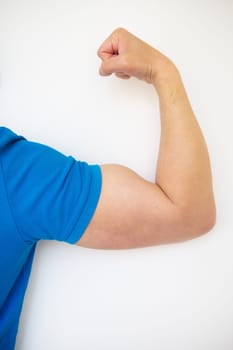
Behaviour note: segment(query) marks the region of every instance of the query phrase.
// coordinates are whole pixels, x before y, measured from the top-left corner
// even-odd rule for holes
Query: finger
[[[112,34],[102,43],[97,52],[97,55],[103,60],[107,59],[114,55],[118,55],[118,39],[116,35]]]
[[[102,64],[101,64],[99,72],[101,73],[99,74],[105,76],[110,75],[113,73],[121,72],[123,71],[121,61],[119,58],[119,56],[112,56],[111,58],[103,60]]]
[[[99,57],[103,60],[104,60],[108,59],[112,57],[112,54],[108,52],[103,51],[99,51],[99,49],[97,53]]]
[[[102,76],[108,76],[112,74],[113,73],[108,73],[103,70],[101,65],[99,69],[99,74]]]
[[[115,73],[116,76],[122,79],[129,79],[130,77],[130,76],[122,72],[117,72],[119,73]]]

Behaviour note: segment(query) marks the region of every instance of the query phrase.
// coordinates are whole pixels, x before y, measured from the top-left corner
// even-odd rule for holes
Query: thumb
[[[131,76],[130,71],[130,66],[128,61],[127,63],[127,58],[122,55],[114,55],[109,58],[103,60],[99,70],[100,75],[105,76],[111,75],[112,73],[116,73],[117,76],[123,78],[128,78]]]
[[[112,75],[110,74],[115,73],[119,71],[120,67],[120,62],[118,55],[114,55],[112,56],[103,60],[99,70],[100,75],[105,76]]]

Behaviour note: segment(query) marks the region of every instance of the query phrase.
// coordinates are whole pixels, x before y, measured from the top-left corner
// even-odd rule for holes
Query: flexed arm
[[[148,182],[129,169],[118,165],[105,165],[101,166],[103,183],[101,196],[94,216],[85,233],[78,244],[87,247],[113,249],[130,248],[182,241],[196,237],[210,230],[215,222],[215,205],[212,184],[210,164],[206,144],[199,126],[190,104],[179,73],[173,62],[161,53],[127,31],[120,28],[112,33],[99,48],[98,54],[102,61],[100,68],[100,74],[106,76],[115,73],[119,78],[127,79],[133,76],[154,86],[159,96],[161,123],[161,136],[155,184]]]

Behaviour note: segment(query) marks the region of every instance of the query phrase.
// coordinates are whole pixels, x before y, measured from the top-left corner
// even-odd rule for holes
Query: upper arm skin
[[[190,224],[190,220],[187,215],[174,204],[170,200],[163,192],[158,185],[148,182],[129,169],[125,167],[117,165],[101,165],[102,177],[102,189],[99,201],[94,215],[85,233],[77,243],[77,245],[90,248],[103,249],[117,249],[142,247],[165,243],[169,243],[181,241],[191,238],[198,235]]]

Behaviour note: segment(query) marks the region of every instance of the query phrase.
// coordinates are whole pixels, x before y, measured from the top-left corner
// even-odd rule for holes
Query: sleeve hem
[[[91,176],[92,176],[90,187],[89,195],[84,209],[76,225],[69,236],[66,240],[67,243],[74,244],[78,242],[81,238],[89,224],[94,214],[100,197],[102,184],[102,178],[101,169],[99,165],[92,165],[91,168],[92,168],[92,172]]]

